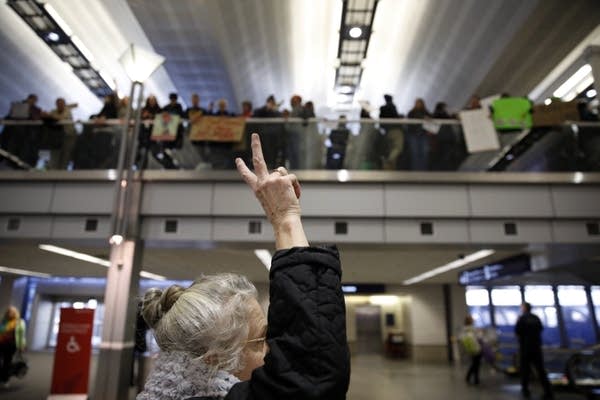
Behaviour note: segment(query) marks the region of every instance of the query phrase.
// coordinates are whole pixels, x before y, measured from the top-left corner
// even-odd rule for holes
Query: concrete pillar
[[[112,245],[110,259],[111,265],[108,273],[105,297],[105,310],[102,337],[97,372],[92,400],[128,400],[133,356],[134,339],[137,305],[136,295],[139,287],[139,275],[141,268],[141,258],[144,244],[139,240],[125,240],[119,245]]]
[[[583,55],[585,60],[592,68],[592,74],[594,78],[595,85],[594,85],[597,90],[600,88],[600,84],[597,83],[600,82],[600,45],[591,45],[586,48]]]
[[[6,309],[11,305],[11,301],[13,285],[15,280],[15,277],[11,275],[2,275],[0,283],[0,318],[2,318]],[[20,305],[14,305],[19,309]]]

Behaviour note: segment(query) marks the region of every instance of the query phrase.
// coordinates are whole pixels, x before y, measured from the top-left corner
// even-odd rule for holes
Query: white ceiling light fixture
[[[348,33],[351,38],[357,39],[361,37],[363,32],[361,28],[357,26],[350,28],[349,32]]]
[[[167,279],[167,278],[161,275],[156,274],[145,271],[141,271],[140,274],[141,277],[149,279],[163,281]]]
[[[264,249],[256,249],[255,248],[254,253],[258,259],[262,262],[266,269],[270,271],[271,266],[272,256],[270,252],[268,250]]]
[[[593,98],[596,97],[597,93],[598,92],[594,89],[591,89],[586,92],[586,96],[589,98]]]
[[[69,257],[88,262],[93,263],[107,267],[110,267],[110,261],[89,255],[87,254],[74,251],[64,248],[52,245],[40,244],[38,247],[42,250]]]
[[[404,281],[403,282],[404,285],[409,285],[423,281],[431,278],[438,275],[461,267],[470,263],[486,257],[496,252],[490,249],[483,249],[463,257],[455,260],[449,263],[436,268],[411,278]]]
[[[142,48],[136,45],[131,44],[119,59],[120,64],[122,65],[126,73],[132,82],[143,82],[150,77],[154,71],[164,63],[165,58],[151,51]]]
[[[42,250],[65,256],[92,263],[106,267],[110,267],[110,261],[83,253],[71,250],[61,247],[52,245],[44,244],[40,244],[38,247]],[[154,274],[143,270],[140,272],[140,276],[145,278],[157,280],[166,280],[167,278],[161,275]]]
[[[593,82],[593,77],[591,77],[592,67],[588,64],[586,64],[581,67],[569,78],[556,90],[554,91],[553,96],[558,98],[562,98],[569,95],[574,89],[581,85],[582,82],[591,78]]]
[[[45,9],[50,15],[67,36],[72,36],[73,32],[72,30],[67,23],[63,20],[59,14],[49,3],[45,3],[44,6]]]
[[[49,274],[27,270],[20,268],[14,268],[10,267],[0,266],[0,272],[6,273],[8,274],[26,276],[44,278],[49,278],[52,276]]]
[[[83,55],[90,63],[93,62],[94,58],[93,54],[91,52],[77,36],[71,36],[71,40]]]
[[[399,299],[398,296],[392,295],[374,295],[369,297],[369,303],[373,305],[378,305],[383,306],[390,305],[394,305],[399,303]]]

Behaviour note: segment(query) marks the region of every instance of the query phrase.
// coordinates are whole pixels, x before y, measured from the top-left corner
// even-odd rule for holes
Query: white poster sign
[[[498,135],[495,129],[493,122],[489,116],[489,111],[486,109],[480,109],[459,112],[460,118],[467,147],[468,152],[471,153],[494,150],[498,150],[500,146]]]

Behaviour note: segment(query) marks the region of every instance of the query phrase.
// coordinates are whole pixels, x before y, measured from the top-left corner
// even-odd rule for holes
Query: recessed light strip
[[[0,266],[0,272],[6,273],[9,274],[27,276],[43,278],[49,278],[52,276],[49,274],[26,270],[24,269],[7,267],[3,266]]]
[[[431,278],[438,275],[461,267],[475,261],[486,257],[494,253],[496,251],[489,249],[484,249],[468,255],[464,257],[453,261],[449,263],[433,269],[404,281],[403,282],[404,285],[409,285],[423,281]]]
[[[40,244],[38,247],[42,250],[51,252],[65,256],[100,265],[106,267],[110,267],[110,261],[83,253],[74,251],[64,248],[52,245]],[[166,280],[166,277],[156,274],[141,270],[140,276],[145,278],[159,280]]]
[[[54,253],[88,262],[93,263],[107,267],[111,266],[110,265],[110,261],[89,255],[87,254],[74,251],[64,248],[52,245],[40,244],[39,247],[42,250],[48,251]]]

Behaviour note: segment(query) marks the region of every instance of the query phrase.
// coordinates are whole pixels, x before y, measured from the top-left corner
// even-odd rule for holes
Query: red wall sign
[[[52,381],[51,394],[83,394],[87,396],[91,351],[91,341],[93,329],[94,309],[83,309],[61,308],[60,322],[54,361]]]

